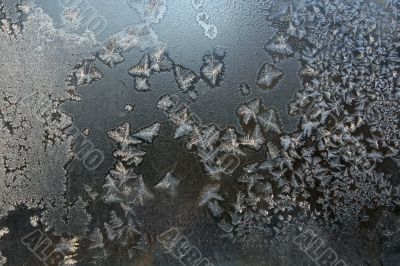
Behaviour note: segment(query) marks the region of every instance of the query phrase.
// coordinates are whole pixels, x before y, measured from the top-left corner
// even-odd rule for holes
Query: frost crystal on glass
[[[274,87],[281,78],[282,78],[283,74],[282,70],[279,69],[273,65],[269,64],[270,63],[265,63],[260,69],[258,73],[257,81],[257,85],[261,88],[265,88],[270,89]]]

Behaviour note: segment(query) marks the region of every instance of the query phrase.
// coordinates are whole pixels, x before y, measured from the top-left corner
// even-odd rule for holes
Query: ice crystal
[[[207,204],[208,209],[209,209],[214,217],[220,217],[223,212],[224,212],[222,208],[219,205],[218,201],[214,200],[210,201]]]
[[[149,79],[145,77],[142,77],[138,76],[134,78],[135,90],[141,92],[145,92],[150,90],[150,86]]]
[[[142,58],[138,64],[132,67],[128,70],[128,73],[135,77],[142,77],[149,78],[152,70],[150,64],[150,59],[148,54],[145,54]]]
[[[7,258],[3,256],[2,252],[0,252],[0,265],[6,265],[7,263]]]
[[[128,146],[128,147],[115,150],[113,153],[114,158],[115,157],[120,158],[120,160],[128,165],[133,165],[137,166],[141,164],[143,160],[143,158],[146,154],[146,152],[142,150],[132,146]]]
[[[265,63],[260,69],[258,73],[257,80],[257,85],[261,88],[265,88],[270,89],[274,87],[277,83],[283,76],[283,72],[275,66],[268,63]]]
[[[160,127],[161,127],[160,123],[154,123],[154,124],[148,127],[144,128],[133,134],[133,137],[140,139],[149,143],[152,143],[153,141],[158,135],[160,131]]]
[[[176,108],[177,102],[173,99],[171,95],[168,94],[163,96],[158,100],[157,104],[157,108],[165,112],[170,113]]]
[[[104,239],[102,234],[99,228],[97,226],[91,233],[89,237],[90,241],[90,249],[103,248],[104,246]]]
[[[219,131],[215,125],[211,125],[207,127],[199,128],[199,126],[195,125],[194,125],[193,129],[193,133],[190,140],[186,145],[187,149],[192,149],[193,147],[197,147],[198,149],[205,150],[211,150],[217,142],[219,139]]]
[[[146,21],[146,22],[151,23],[159,23],[164,16],[166,12],[167,8],[167,1],[165,0],[145,0],[144,3],[144,10],[143,14]]]
[[[135,85],[135,90],[142,92],[150,90],[150,86],[149,79],[152,74],[157,72],[170,71],[172,68],[173,62],[171,61],[166,53],[164,46],[161,46],[153,51],[150,55],[148,53],[144,54],[144,55],[138,64],[132,67],[127,72],[134,77]]]
[[[63,254],[62,259],[62,261],[58,264],[61,265],[75,265],[79,262],[76,259],[79,246],[79,239],[78,237],[74,237],[72,238],[61,238],[59,242],[55,244],[54,252],[58,253]]]
[[[189,108],[184,107],[179,110],[175,112],[170,114],[170,117],[173,122],[176,126],[174,137],[176,139],[177,139],[188,134],[193,131],[193,122],[191,118],[191,115],[188,109]]]
[[[173,62],[172,61],[169,57],[165,47],[166,46],[162,45],[161,46],[156,48],[150,53],[151,69],[156,72],[162,72],[169,71],[171,70],[173,66]]]
[[[276,133],[279,134],[281,133],[281,129],[280,124],[276,116],[276,114],[274,110],[273,109],[269,109],[268,111],[257,116],[257,120],[261,126],[262,126],[265,131],[271,131]]]
[[[221,60],[225,57],[217,55],[216,56],[215,52],[212,54],[208,54],[203,57],[203,61],[204,63],[200,70],[201,72],[202,78],[212,87],[214,87],[219,86],[224,74],[224,70],[225,66],[223,61]]]
[[[260,150],[262,146],[265,142],[265,139],[262,133],[261,129],[259,125],[256,125],[252,132],[245,136],[241,138],[240,143],[242,145],[243,145],[247,146],[256,150]]]
[[[218,194],[220,187],[219,185],[208,185],[204,187],[200,193],[199,204],[199,206],[202,206],[209,203],[212,199],[213,200],[223,201],[223,198]]]
[[[146,186],[144,183],[143,178],[142,176],[139,176],[135,181],[133,185],[133,193],[135,196],[131,202],[134,202],[132,203],[143,205],[145,201],[153,198],[153,194],[151,192]]]
[[[214,162],[216,159],[216,153],[207,151],[209,152],[200,151],[198,155],[201,159],[201,160],[204,164],[204,167],[206,172],[212,180],[220,180],[222,176],[226,173],[226,169],[219,164]]]
[[[160,129],[160,123],[155,123],[132,134],[129,122],[123,123],[115,129],[108,132],[108,136],[117,142],[118,146],[113,155],[117,160],[114,169],[110,170],[109,174],[105,178],[105,182],[103,186],[106,192],[102,199],[108,203],[117,203],[126,212],[132,212],[132,207],[138,205],[142,205],[148,200],[153,198],[152,192],[147,188],[141,175],[135,173],[134,168],[141,164],[146,153],[145,151],[136,146],[144,141],[148,143],[152,143],[159,133]]]
[[[246,125],[252,120],[253,122],[257,122],[257,114],[259,113],[260,109],[261,100],[260,99],[256,99],[246,104],[240,105],[237,111],[237,112],[242,118],[242,122]]]
[[[124,107],[124,110],[127,112],[132,112],[134,109],[134,105],[130,104],[126,104]]]
[[[303,132],[303,136],[308,137],[310,137],[315,129],[316,127],[316,125],[312,122],[311,121],[304,123],[302,126]]]
[[[121,51],[121,49],[117,47],[116,40],[117,39],[111,39],[106,41],[105,46],[100,49],[97,53],[97,57],[104,63],[110,67],[112,68],[116,65],[124,61],[126,59],[122,56]]]
[[[82,130],[82,134],[86,136],[89,136],[91,132],[89,128],[85,128]]]
[[[237,134],[233,128],[228,128],[223,134],[221,137],[221,142],[222,142],[220,147],[222,152],[223,151],[229,153],[240,155],[244,155],[244,153],[240,148],[240,143],[239,143]]]
[[[135,48],[145,51],[146,49],[155,48],[160,46],[157,36],[150,26],[145,24],[140,24],[136,25],[131,25],[126,27],[121,31],[109,37],[108,40],[115,40],[115,46],[123,52],[127,52]]]
[[[270,52],[273,54],[278,54],[282,56],[291,56],[294,52],[290,44],[288,43],[286,38],[282,36],[278,36],[277,38],[266,44],[264,48],[269,52]]]
[[[128,165],[133,165],[137,166],[143,161],[143,157],[146,153],[146,152],[132,145],[142,143],[141,141],[130,136],[129,130],[129,126],[125,123],[115,130],[108,133],[109,137],[117,141],[119,149],[114,150],[113,155]],[[127,130],[127,132],[122,132],[119,130]]]
[[[111,170],[109,175],[106,178],[106,182],[104,185],[104,187],[107,191],[103,198],[105,202],[112,203],[119,203],[124,210],[129,210],[130,205],[143,205],[145,201],[152,198],[152,194],[149,190],[144,184],[142,176],[135,174],[132,169],[126,169],[121,163],[117,163],[115,170]]]
[[[96,68],[93,62],[93,60],[83,60],[82,62],[72,73],[74,80],[76,80],[78,86],[79,85],[89,84],[92,83],[92,82],[103,78],[103,74]]]
[[[131,136],[131,127],[129,123],[125,122],[113,130],[109,131],[108,134],[109,137],[118,143],[123,147],[127,147],[129,145],[133,144],[133,145],[141,143],[141,141]]]
[[[174,71],[176,83],[177,83],[180,90],[185,93],[189,91],[194,89],[194,86],[198,80],[198,78],[196,74],[192,71],[191,70],[180,65],[175,65],[174,67]]]
[[[170,172],[168,172],[164,177],[155,187],[155,189],[162,190],[166,191],[170,196],[175,197],[177,194],[177,187],[180,182],[181,181]]]
[[[243,193],[240,191],[239,191],[236,196],[236,200],[234,204],[233,203],[234,210],[235,208],[235,213],[242,213],[245,208],[244,201],[244,197],[245,197]]]
[[[61,241],[56,244],[55,251],[59,252],[70,253],[74,253],[78,250],[79,246],[79,239],[76,237],[75,237],[71,239],[61,239]]]
[[[109,220],[103,224],[106,232],[107,240],[112,242],[114,246],[118,247],[131,247],[132,243],[131,241],[137,238],[142,233],[138,229],[138,225],[129,217],[126,222],[120,217],[116,213],[115,211],[112,211],[109,216]]]
[[[208,24],[210,22],[208,22],[210,17],[208,13],[206,12],[201,12],[196,15],[196,21],[198,22],[199,26],[204,26]]]

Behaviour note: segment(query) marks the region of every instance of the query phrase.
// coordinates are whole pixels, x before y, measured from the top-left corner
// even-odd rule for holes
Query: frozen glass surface
[[[400,266],[400,2],[395,0],[219,0],[0,0],[0,265],[20,266],[27,265],[194,265],[199,266],[224,265],[373,265]]]

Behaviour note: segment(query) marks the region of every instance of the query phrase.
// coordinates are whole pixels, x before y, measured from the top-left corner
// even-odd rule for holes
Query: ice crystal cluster
[[[154,56],[161,56],[164,48],[162,43],[158,39],[157,35],[152,28],[152,25],[159,22],[164,17],[167,6],[166,0],[128,0],[127,3],[132,8],[139,14],[142,20],[140,24],[129,25],[120,31],[108,37],[104,42],[101,48],[97,53],[99,59],[112,68],[125,60],[123,54],[128,52],[133,49],[140,49],[141,51],[145,51],[149,49],[156,49]],[[139,79],[141,84],[146,87],[145,80]],[[154,61],[158,62],[164,58],[157,57]]]
[[[129,74],[134,77],[135,85],[135,90],[142,92],[150,90],[150,84],[149,80],[151,76],[151,74],[156,73],[164,72],[172,70],[173,63],[169,58],[164,47],[162,46],[157,48],[150,53],[145,53],[144,55],[138,64],[130,68],[128,71]]]
[[[208,207],[215,216],[220,217],[224,210],[221,207],[219,202],[224,200],[218,193],[221,183],[223,183],[223,178],[230,174],[230,170],[229,157],[239,158],[246,156],[246,149],[259,151],[265,143],[265,134],[280,134],[281,132],[279,121],[274,110],[265,108],[261,103],[261,99],[256,99],[239,107],[237,112],[241,117],[242,122],[246,127],[245,133],[241,134],[231,127],[221,129],[214,125],[204,125],[193,116],[189,108],[185,106],[181,108],[176,108],[176,103],[170,95],[166,95],[161,97],[157,105],[159,109],[167,113],[175,127],[174,138],[180,138],[185,137],[187,149],[195,152],[202,163],[205,171],[209,176],[211,183],[203,189],[200,196],[199,205],[207,205]],[[279,155],[279,150],[271,142],[267,147],[275,157]]]
[[[196,113],[175,95],[154,92],[156,108],[164,113],[173,130],[171,135],[162,137],[181,144],[203,171],[198,175],[202,185],[198,187],[194,205],[197,215],[205,215],[217,226],[218,234],[251,249],[287,241],[305,225],[321,228],[320,234],[365,228],[369,240],[357,241],[359,252],[369,264],[397,265],[400,228],[400,186],[396,175],[400,169],[400,26],[400,5],[398,1],[344,0],[303,0],[299,1],[264,1],[265,22],[273,29],[260,48],[271,57],[254,74],[254,85],[238,80],[235,88],[247,99],[232,110],[237,117],[236,126],[204,123],[200,113]],[[143,215],[158,213],[167,203],[155,202],[159,193],[171,201],[180,200],[188,180],[174,174],[175,168],[155,178],[144,175],[146,163],[153,159],[151,149],[160,144],[161,122],[152,122],[145,127],[133,130],[131,122],[123,122],[104,134],[115,147],[109,155],[110,165],[99,177],[100,183],[88,185],[87,180],[81,181],[83,195],[70,196],[71,180],[69,165],[74,161],[73,138],[68,132],[74,120],[72,116],[62,111],[62,102],[81,100],[76,89],[81,86],[89,89],[108,76],[103,68],[119,68],[134,48],[142,54],[121,70],[133,80],[135,92],[150,92],[152,77],[163,72],[173,75],[177,90],[184,94],[190,104],[199,98],[198,83],[213,88],[223,85],[228,48],[218,45],[204,55],[198,69],[194,70],[171,59],[167,44],[159,40],[154,30],[167,11],[167,0],[130,0],[126,3],[140,15],[140,24],[128,25],[99,42],[90,31],[77,36],[55,28],[51,19],[43,10],[26,1],[0,0],[0,82],[2,86],[0,97],[0,221],[4,220],[20,208],[27,208],[29,229],[41,228],[49,235],[55,250],[63,254],[59,259],[61,265],[109,264],[115,258],[132,262],[139,251],[145,254],[155,253],[154,232],[146,232]],[[287,77],[283,65],[289,59],[298,61],[301,67],[298,73],[301,84],[288,103],[289,115],[299,120],[296,129],[288,133],[283,129],[280,113],[265,100],[271,91],[261,91],[253,98],[249,98],[253,86],[270,90]],[[191,0],[197,22],[209,39],[215,39],[219,33],[205,9],[206,0]],[[78,26],[79,10],[65,9],[62,23],[70,29]],[[381,243],[387,257],[372,258],[366,243],[371,240]],[[128,99],[132,103],[118,106],[126,117],[136,114],[135,99]],[[18,234],[19,230],[11,226],[0,229],[1,241]],[[4,250],[1,245],[0,265],[14,259]],[[89,128],[79,130],[86,137],[95,137]]]
[[[111,203],[119,203],[124,210],[128,211],[130,205],[143,205],[145,200],[152,198],[152,195],[148,188],[144,185],[143,177],[134,173],[133,169],[141,164],[146,153],[145,151],[137,147],[137,145],[143,142],[152,143],[153,139],[158,135],[160,128],[160,124],[156,123],[146,128],[140,130],[132,135],[130,131],[130,124],[126,122],[114,130],[109,132],[108,136],[118,143],[119,148],[112,153],[118,160],[114,168],[106,178],[106,182],[105,186],[108,193],[104,197],[104,201]]]
[[[160,124],[156,123],[132,133],[130,122],[124,122],[114,129],[108,132],[108,137],[117,143],[117,147],[112,154],[116,160],[114,167],[105,177],[102,185],[103,190],[96,190],[88,186],[84,187],[93,202],[94,206],[99,202],[108,209],[103,211],[104,217],[96,221],[96,226],[91,229],[86,240],[84,248],[84,251],[94,255],[90,257],[90,263],[97,263],[106,261],[116,250],[131,260],[135,257],[136,251],[144,250],[148,248],[148,236],[142,229],[142,220],[136,215],[136,211],[144,206],[148,200],[153,199],[153,192],[145,183],[143,175],[137,173],[137,167],[141,164],[146,153],[144,149],[139,148],[139,145],[146,143],[151,144],[158,135],[160,130]],[[173,187],[166,183],[173,176],[169,176],[154,189],[166,190],[173,193]]]
[[[213,196],[213,202],[219,202],[226,215],[212,209],[212,213],[221,219],[221,228],[236,239],[245,239],[244,232],[255,230],[264,231],[267,223],[277,232],[281,232],[282,223],[291,221],[301,211],[309,217],[316,218],[331,226],[364,223],[370,221],[370,212],[384,208],[390,210],[399,209],[400,190],[391,177],[381,166],[384,161],[396,161],[399,155],[399,78],[399,45],[397,36],[399,32],[398,21],[399,5],[389,1],[384,5],[369,1],[302,1],[286,7],[280,16],[275,16],[270,22],[276,29],[276,36],[265,45],[266,52],[273,56],[275,63],[283,60],[297,52],[302,66],[300,73],[304,85],[290,104],[290,115],[302,117],[298,132],[287,134],[282,133],[274,116],[268,112],[260,118],[258,114],[260,106],[257,100],[239,107],[238,112],[245,130],[249,123],[255,123],[254,131],[244,138],[255,148],[265,147],[266,161],[255,162],[241,169],[242,173],[236,180],[244,186],[230,201]],[[272,65],[266,64],[260,70],[258,84],[268,87],[282,74]],[[201,194],[215,193],[215,187],[209,187]],[[259,128],[269,129],[274,135],[264,135]]]
[[[138,24],[136,25],[131,25],[127,26],[122,30],[112,35],[105,40],[100,49],[97,53],[98,58],[104,63],[113,68],[114,67],[125,60],[123,54],[128,52],[133,49],[139,49],[144,51],[150,48],[155,48],[160,45],[158,38],[156,34],[150,26],[146,24]]]
[[[140,61],[135,65],[129,68],[128,72],[134,79],[134,89],[139,92],[145,92],[150,90],[150,80],[152,75],[163,72],[173,72],[177,86],[181,92],[189,97],[193,102],[199,98],[199,93],[195,86],[201,78],[206,84],[212,88],[219,86],[223,78],[225,65],[223,60],[226,56],[226,49],[221,46],[216,46],[213,51],[213,53],[207,53],[203,58],[203,64],[200,70],[200,75],[196,74],[194,71],[171,60],[168,54],[167,49],[162,43],[160,46],[147,49]]]
[[[290,104],[290,114],[301,118],[298,131],[290,134],[282,132],[279,121],[274,110],[263,106],[260,99],[255,99],[239,106],[237,110],[243,129],[228,128],[220,129],[214,125],[203,125],[196,121],[188,108],[174,109],[174,99],[168,95],[162,97],[158,103],[158,108],[169,113],[170,119],[176,127],[174,138],[186,137],[187,148],[196,151],[211,182],[200,193],[199,206],[207,205],[225,232],[235,239],[248,239],[246,235],[272,228],[274,234],[278,235],[283,232],[283,227],[297,217],[309,217],[319,220],[330,228],[369,222],[372,211],[382,209],[393,210],[399,208],[400,190],[391,177],[381,166],[384,161],[398,161],[399,151],[399,59],[399,40],[393,37],[399,35],[398,18],[399,5],[390,1],[381,4],[370,1],[302,1],[295,4],[288,4],[278,16],[271,16],[270,23],[276,30],[276,34],[264,47],[277,63],[297,53],[303,68],[299,72],[303,85]],[[222,167],[221,156],[225,153],[243,158],[251,154],[251,150],[265,152],[265,159],[241,166],[235,171],[237,192],[233,194],[231,184],[226,177],[230,174]],[[224,65],[219,65],[218,56],[207,55],[201,72],[204,79],[212,86],[216,84]],[[265,63],[259,71],[257,82],[260,87],[273,87],[283,74],[274,64]],[[229,187],[228,197],[225,189]]]
[[[146,151],[137,147],[141,144],[146,143],[151,144],[158,135],[160,130],[160,124],[156,123],[135,132],[131,132],[131,126],[127,121],[113,130],[108,132],[108,136],[117,143],[117,149],[113,151],[113,155],[117,160],[114,167],[105,178],[103,186],[104,192],[101,197],[104,203],[111,205],[113,210],[108,214],[108,220],[104,223],[105,235],[100,232],[98,228],[92,232],[93,235],[91,243],[92,248],[100,249],[105,258],[109,255],[110,250],[104,247],[104,243],[103,238],[110,242],[111,247],[120,249],[128,248],[128,255],[131,259],[134,255],[134,249],[143,249],[146,241],[146,235],[141,229],[140,219],[136,218],[135,208],[142,206],[148,201],[153,198],[153,192],[148,188],[142,175],[137,173],[135,168],[141,164],[146,153]],[[167,181],[173,177],[169,176],[155,189],[167,189],[169,192],[174,193],[173,187]],[[98,195],[94,195],[95,199]]]

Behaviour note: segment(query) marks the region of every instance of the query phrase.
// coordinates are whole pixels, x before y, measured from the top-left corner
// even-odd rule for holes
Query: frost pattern
[[[31,12],[35,5],[28,0],[19,0],[15,1],[9,0],[2,0],[0,3],[0,36],[14,37],[18,37],[22,33],[23,27],[23,22]]]
[[[114,67],[125,60],[123,54],[128,52],[133,49],[139,49],[143,51],[147,49],[160,47],[161,45],[156,34],[150,26],[145,24],[139,24],[137,25],[131,25],[127,26],[122,30],[112,35],[106,39],[103,43],[101,47],[97,52],[97,57],[104,63],[110,67]]]
[[[392,211],[400,205],[400,189],[384,167],[387,162],[394,163],[399,169],[399,66],[398,37],[398,5],[393,1],[323,1],[306,0],[296,3],[288,3],[281,12],[265,9],[267,21],[277,32],[263,47],[275,64],[264,63],[258,74],[257,85],[263,88],[272,88],[284,75],[275,65],[293,55],[303,66],[299,74],[304,83],[290,104],[290,114],[301,118],[297,131],[291,133],[283,132],[278,114],[257,98],[241,103],[236,110],[241,128],[232,127],[220,128],[212,124],[205,125],[195,119],[189,107],[175,108],[176,102],[171,95],[161,96],[156,107],[167,113],[175,128],[173,138],[183,141],[187,149],[196,154],[208,179],[198,198],[198,208],[207,208],[224,234],[230,239],[253,246],[260,238],[266,242],[284,240],[305,219],[310,219],[330,230],[370,222],[373,211],[383,211],[370,237],[382,237],[388,247],[400,230],[393,228],[395,215]],[[5,61],[0,79],[3,84],[16,84],[2,92],[0,104],[1,131],[0,174],[3,179],[1,217],[14,209],[16,204],[26,202],[29,208],[37,207],[46,209],[40,218],[32,218],[30,223],[36,227],[42,222],[47,229],[70,234],[89,235],[89,249],[99,251],[93,259],[100,262],[115,253],[134,257],[134,250],[148,250],[150,239],[142,230],[136,211],[145,207],[157,191],[176,197],[180,180],[170,170],[151,190],[137,170],[147,152],[139,145],[153,143],[161,130],[159,122],[133,132],[128,121],[107,133],[118,145],[113,153],[116,163],[104,179],[103,192],[84,187],[93,202],[100,199],[110,208],[94,227],[87,226],[93,218],[85,211],[89,204],[79,196],[71,205],[66,203],[67,184],[63,164],[71,159],[70,139],[65,132],[72,119],[58,109],[62,101],[80,99],[75,93],[76,86],[88,84],[103,77],[90,56],[96,41],[90,36],[79,37],[55,30],[41,9],[35,9],[25,24],[19,26],[19,12],[5,11],[11,7],[0,2],[2,35],[9,37],[1,40],[0,49]],[[200,77],[211,87],[218,86],[223,79],[225,50],[219,47],[205,56],[199,76],[193,71],[174,62],[169,58],[164,44],[160,44],[150,24],[159,22],[166,12],[166,2],[133,0],[145,24],[129,26],[106,40],[96,54],[99,60],[112,68],[124,60],[123,54],[134,48],[144,51],[143,60],[128,70],[135,80],[135,89],[142,92],[150,89],[149,79],[153,74],[165,71],[174,72],[177,87],[193,101],[197,98],[196,83]],[[76,264],[80,243],[75,237],[67,237],[56,243],[56,248],[69,254],[62,259],[65,265]],[[209,25],[205,33],[211,40],[218,35],[206,12],[197,14],[199,26]],[[240,166],[227,174],[223,160],[226,153],[242,159]],[[243,95],[249,95],[250,87],[243,83],[238,87]],[[38,166],[47,157],[54,158],[47,168]],[[193,7],[200,12],[204,1],[192,1]],[[16,7],[24,14],[31,8],[22,3]],[[50,72],[54,74],[56,82],[42,79]],[[396,261],[395,256],[381,259],[387,263]],[[28,79],[33,87],[19,81],[21,77]],[[76,65],[69,74],[65,65]],[[37,69],[36,61],[45,62]],[[54,70],[64,65],[60,74]],[[73,56],[75,49],[84,52]],[[17,69],[9,67],[19,61]],[[4,264],[6,259],[0,255],[0,261]],[[68,76],[67,83],[59,81]],[[42,105],[37,107],[38,98]],[[36,52],[26,54],[31,49]]]
[[[265,148],[266,154],[264,161],[255,162],[236,170],[238,186],[236,196],[229,188],[229,193],[219,205],[226,215],[219,214],[213,205],[211,212],[217,218],[219,226],[231,239],[250,243],[254,234],[262,233],[266,239],[277,239],[285,234],[285,228],[303,217],[310,217],[320,222],[330,230],[340,227],[349,227],[370,221],[370,213],[381,209],[392,210],[399,207],[400,190],[391,177],[382,167],[383,161],[397,161],[399,152],[398,119],[399,86],[397,71],[399,67],[397,38],[393,38],[398,32],[398,7],[390,1],[384,5],[386,9],[372,1],[309,1],[288,5],[281,14],[271,9],[270,25],[276,29],[276,34],[265,46],[266,51],[273,56],[274,62],[279,62],[298,52],[302,66],[301,75],[303,86],[290,104],[290,113],[302,118],[297,132],[289,134],[282,132],[278,118],[271,108],[260,113],[260,101],[256,99],[240,106],[237,111],[245,132],[250,125],[254,130],[244,138],[246,144],[254,136],[259,142],[253,141],[255,149]],[[273,65],[267,63],[260,69],[258,84],[268,88],[274,85],[283,73]],[[230,129],[225,138],[229,145],[224,149],[237,150],[236,130]],[[224,178],[220,178],[220,188],[224,187]]]
[[[22,30],[23,34],[14,38],[1,38],[0,53],[2,54],[1,75],[0,79],[1,83],[10,85],[2,88],[0,104],[0,159],[1,199],[0,216],[2,217],[22,203],[26,204],[28,208],[40,208],[47,209],[42,221],[55,229],[55,233],[73,231],[77,230],[76,225],[67,223],[75,209],[84,218],[78,227],[84,228],[86,222],[91,219],[87,215],[86,210],[80,206],[70,206],[66,204],[67,180],[65,167],[66,163],[72,159],[71,140],[66,131],[72,122],[70,116],[60,111],[60,104],[67,101],[80,99],[75,93],[76,86],[64,82],[70,71],[70,66],[76,64],[83,58],[88,58],[95,50],[96,42],[93,36],[89,35],[79,36],[66,33],[62,30],[55,29],[50,18],[40,9],[33,6],[25,7],[31,11],[23,25]]]
[[[142,229],[141,220],[136,215],[137,208],[143,207],[146,203],[154,198],[153,192],[146,184],[142,175],[137,173],[136,167],[142,163],[143,158],[146,154],[145,150],[139,148],[138,145],[145,143],[153,143],[154,139],[158,136],[160,129],[160,124],[156,123],[135,132],[131,132],[131,126],[129,122],[124,122],[116,128],[108,132],[108,136],[117,143],[117,149],[112,153],[117,160],[114,166],[105,177],[103,186],[104,192],[101,196],[102,201],[106,204],[112,206],[112,210],[108,215],[108,220],[104,222],[105,235],[101,233],[98,228],[91,232],[91,242],[90,249],[96,249],[103,256],[94,258],[94,261],[101,261],[112,255],[111,250],[122,249],[126,252],[129,258],[133,259],[135,255],[135,250],[145,250],[148,244],[147,236]],[[171,182],[170,185],[158,187],[167,189],[167,191],[174,192],[174,186]],[[105,247],[104,242],[110,243]]]

